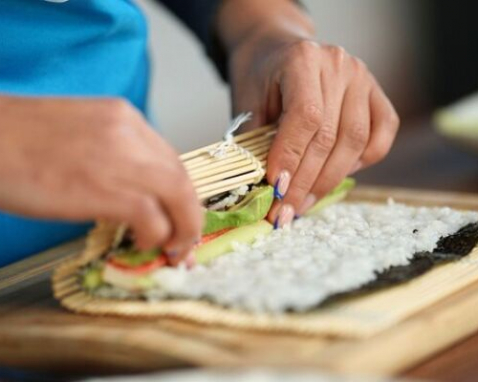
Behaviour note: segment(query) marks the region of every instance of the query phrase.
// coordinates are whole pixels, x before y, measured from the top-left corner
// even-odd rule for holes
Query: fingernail
[[[294,217],[294,210],[292,206],[288,204],[285,204],[279,209],[278,214],[275,221],[274,222],[274,227],[275,229],[280,228],[287,224],[291,223]]]
[[[165,250],[165,255],[166,253],[167,257],[172,258],[177,257],[177,256],[179,252],[176,250]]]
[[[195,266],[196,264],[196,260],[195,256],[193,252],[190,252],[185,259],[185,263],[187,268],[189,269]]]
[[[301,216],[297,214],[295,214],[294,217],[294,221],[299,219]]]
[[[279,216],[277,216],[274,221],[273,226],[274,230],[277,230],[279,227]]]
[[[314,206],[317,200],[316,196],[312,194],[308,194],[304,200],[304,201],[299,209],[299,214],[303,214],[309,210],[310,208]]]
[[[279,175],[275,183],[274,188],[274,197],[279,200],[283,199],[289,187],[290,181],[290,174],[289,172],[284,170]]]
[[[358,161],[355,165],[351,170],[348,175],[352,175],[358,171],[362,168],[363,164],[361,161]]]

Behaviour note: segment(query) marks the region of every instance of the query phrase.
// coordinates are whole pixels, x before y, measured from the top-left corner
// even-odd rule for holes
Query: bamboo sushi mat
[[[266,161],[270,146],[277,129],[273,126],[265,126],[247,133],[241,134],[234,138],[230,145],[226,142],[218,142],[184,154],[180,157],[196,190],[201,201],[216,195],[226,192],[247,184],[258,183],[265,176]]]
[[[439,266],[407,283],[359,297],[350,298],[310,312],[301,314],[293,313],[281,315],[260,315],[224,308],[204,301],[172,300],[157,302],[125,301],[93,297],[82,290],[79,283],[78,268],[108,249],[115,232],[114,227],[107,225],[100,225],[89,237],[86,251],[81,256],[64,263],[54,272],[53,283],[55,297],[60,300],[63,306],[75,312],[97,315],[110,315],[136,317],[175,317],[206,325],[219,325],[232,328],[276,332],[322,335],[358,339],[370,337],[396,324],[478,280],[478,248],[465,258],[459,261]],[[358,200],[375,201],[374,195],[365,195]],[[433,199],[429,198],[427,203],[433,205]],[[354,200],[353,192],[349,200]]]

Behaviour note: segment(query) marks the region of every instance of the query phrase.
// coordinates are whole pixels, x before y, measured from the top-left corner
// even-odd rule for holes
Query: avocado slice
[[[341,183],[323,198],[316,203],[313,207],[307,211],[305,215],[309,216],[318,212],[324,208],[328,206],[338,202],[344,199],[347,195],[350,190],[353,189],[356,183],[353,178],[345,178]]]
[[[231,208],[227,211],[206,211],[205,216],[205,225],[203,231],[204,235],[212,233],[227,228],[235,228],[254,223],[264,218],[267,214],[273,202],[273,187],[269,186],[263,186],[252,191],[239,203]]]
[[[261,220],[252,224],[240,227],[232,230],[207,243],[202,245],[195,250],[196,260],[198,264],[204,264],[222,255],[232,251],[233,249],[232,243],[236,242],[248,244],[252,243],[258,235],[265,235],[269,233],[273,230],[273,226],[265,220]]]

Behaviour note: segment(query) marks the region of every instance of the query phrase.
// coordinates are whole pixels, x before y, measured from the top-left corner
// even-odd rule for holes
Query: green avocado
[[[203,231],[204,235],[216,232],[228,228],[235,228],[254,223],[263,219],[269,211],[274,199],[273,192],[273,187],[269,186],[263,186],[252,191],[239,203],[231,208],[227,211],[206,211],[205,216],[205,225]]]
[[[86,269],[82,279],[82,285],[84,289],[91,291],[96,289],[102,285],[103,284],[102,277],[102,271],[101,267],[97,266],[93,266],[87,269]]]
[[[312,208],[307,211],[305,215],[309,216],[318,212],[324,208],[328,206],[338,202],[344,199],[347,195],[350,190],[353,189],[356,183],[353,178],[345,178],[340,184],[323,198],[316,203]]]
[[[154,250],[144,251],[130,250],[122,252],[119,252],[114,255],[115,262],[123,265],[133,267],[140,266],[143,264],[153,261],[157,258],[159,253],[158,249],[152,249]]]
[[[240,227],[230,231],[209,242],[202,245],[195,250],[196,259],[197,263],[202,264],[206,263],[222,255],[232,251],[233,249],[232,243],[235,242],[247,244],[253,243],[258,235],[265,235],[269,233],[273,230],[273,226],[265,220],[261,220],[252,224]]]

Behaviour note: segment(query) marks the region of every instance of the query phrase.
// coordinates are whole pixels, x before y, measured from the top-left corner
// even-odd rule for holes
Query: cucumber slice
[[[265,220],[261,220],[261,221],[245,226],[234,229],[203,245],[196,249],[195,254],[197,263],[204,264],[222,255],[232,251],[233,249],[232,243],[236,242],[248,244],[253,243],[258,235],[265,235],[269,233],[273,230],[273,226]]]
[[[94,290],[98,288],[103,284],[102,269],[98,266],[93,266],[87,269],[86,269],[84,275],[83,273],[82,284],[83,288],[89,291],[90,291]]]
[[[345,178],[339,185],[323,198],[316,203],[312,208],[307,211],[305,215],[308,216],[316,213],[328,206],[338,202],[344,199],[347,195],[350,190],[354,188],[356,183],[353,178]]]

